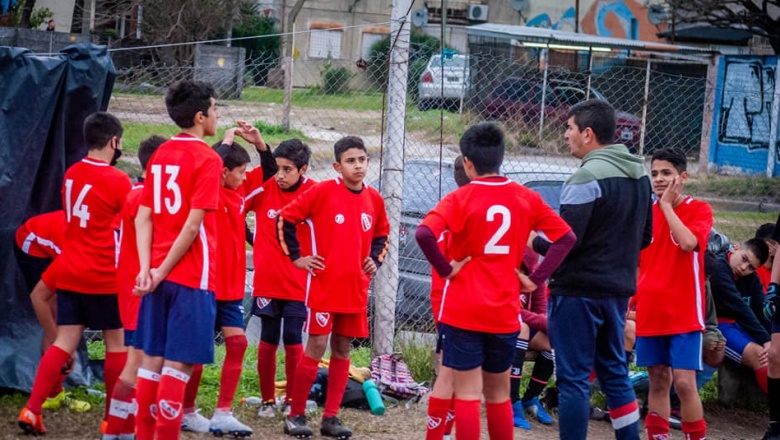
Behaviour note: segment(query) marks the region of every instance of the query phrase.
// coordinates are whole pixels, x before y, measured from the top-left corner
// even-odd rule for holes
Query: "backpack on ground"
[[[407,365],[400,357],[400,354],[387,354],[378,356],[371,361],[371,375],[381,394],[400,399],[409,399],[425,395],[430,390],[424,384],[415,382]]]

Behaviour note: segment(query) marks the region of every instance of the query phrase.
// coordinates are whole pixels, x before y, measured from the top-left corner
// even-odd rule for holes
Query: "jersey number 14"
[[[65,184],[65,205],[67,222],[70,223],[72,216],[79,218],[79,225],[82,229],[87,227],[87,223],[90,218],[89,207],[84,202],[85,197],[92,188],[92,184],[87,184],[82,188],[77,197],[75,203],[72,203],[73,181],[72,179],[66,179]]]

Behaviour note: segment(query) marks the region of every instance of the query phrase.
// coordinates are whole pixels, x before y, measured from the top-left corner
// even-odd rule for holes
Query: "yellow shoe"
[[[91,404],[85,401],[78,400],[72,397],[67,393],[65,397],[64,403],[66,403],[68,407],[71,411],[78,412],[85,412],[91,410]]]
[[[52,398],[47,398],[42,405],[42,409],[60,409],[65,398],[65,392],[64,390]]]

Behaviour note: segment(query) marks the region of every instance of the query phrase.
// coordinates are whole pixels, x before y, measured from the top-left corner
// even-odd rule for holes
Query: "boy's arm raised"
[[[682,250],[686,252],[696,251],[699,246],[698,240],[691,230],[683,223],[675,211],[675,205],[680,203],[682,184],[679,177],[675,177],[671,185],[668,186],[659,200],[659,207],[663,214],[671,230],[672,237]]]

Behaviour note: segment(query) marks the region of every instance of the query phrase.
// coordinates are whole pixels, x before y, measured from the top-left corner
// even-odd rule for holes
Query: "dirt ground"
[[[342,410],[341,417],[345,424],[353,429],[355,440],[415,440],[424,438],[426,404],[422,403],[409,409],[402,407],[391,408],[382,416],[372,416],[366,411]],[[705,410],[708,427],[708,439],[713,440],[757,440],[761,438],[766,421],[766,414],[713,407]],[[44,422],[49,432],[45,438],[52,439],[99,439],[98,428],[102,412],[95,410],[81,414],[63,410],[44,413]],[[237,411],[237,416],[254,429],[253,439],[283,439],[281,419],[275,420],[259,419],[252,408],[242,408]],[[20,439],[29,438],[21,434],[15,423],[17,413],[15,408],[0,407],[0,440]],[[558,440],[557,425],[547,426],[532,422],[533,427],[532,431],[515,430],[515,439]],[[602,421],[592,421],[589,426],[589,439],[613,439],[614,435],[610,423]],[[195,434],[185,433],[181,438],[190,440],[212,438],[210,434]],[[682,432],[672,431],[671,439],[683,439]],[[487,433],[483,428],[483,438],[487,439]],[[318,423],[311,423],[317,432]],[[642,433],[641,439],[646,439],[646,435]],[[318,420],[318,414],[312,420]]]

